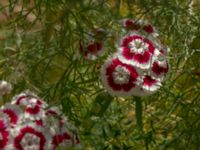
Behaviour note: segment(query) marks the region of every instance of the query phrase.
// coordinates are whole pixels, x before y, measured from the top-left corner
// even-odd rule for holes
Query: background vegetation
[[[37,94],[47,101],[52,105],[62,105],[62,110],[77,127],[79,132],[83,149],[88,150],[149,150],[196,150],[200,149],[200,48],[200,4],[198,0],[0,0],[0,78],[9,81],[13,84],[14,89],[10,95],[5,97],[1,100],[1,104],[9,101],[12,96],[24,90],[29,89]],[[99,68],[107,56],[116,51],[115,47],[115,43],[121,30],[120,20],[124,18],[140,18],[146,20],[154,25],[159,32],[161,40],[170,47],[171,50],[168,56],[170,64],[170,72],[162,87],[157,93],[147,97],[142,98],[143,106],[143,127],[139,127],[136,122],[135,105],[135,97],[123,98],[112,97],[105,93],[103,88],[99,79]],[[101,58],[95,61],[90,61],[83,58],[79,53],[79,43],[80,39],[85,39],[87,34],[94,32],[98,28],[102,28],[106,30],[105,45],[106,54]],[[142,133],[140,128],[143,128]]]

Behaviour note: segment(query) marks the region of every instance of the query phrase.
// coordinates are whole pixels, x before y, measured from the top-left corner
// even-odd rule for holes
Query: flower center
[[[148,48],[148,45],[140,39],[135,39],[137,40],[133,40],[133,41],[129,43],[129,47],[131,50],[131,52],[142,53]]]
[[[117,66],[114,71],[113,74],[114,83],[119,84],[127,84],[129,82],[130,74],[130,73],[125,67],[121,66]]]
[[[27,148],[31,150],[38,150],[39,148],[40,143],[40,139],[35,135],[28,133],[26,133],[26,134],[23,138],[21,142],[22,147]]]

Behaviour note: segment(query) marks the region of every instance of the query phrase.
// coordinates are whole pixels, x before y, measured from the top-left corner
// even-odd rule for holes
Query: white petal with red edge
[[[132,91],[134,90],[135,83],[136,85],[138,81],[138,74],[137,69],[132,66],[125,64],[124,65],[121,61],[120,62],[116,56],[111,56],[113,57],[109,57],[101,68],[100,78],[101,78],[103,84],[109,93],[114,96],[128,96],[132,95]],[[116,64],[113,64],[116,62],[112,62],[116,60],[118,61],[120,65]],[[127,66],[129,67],[129,71],[127,70]],[[118,78],[115,76],[119,75],[119,77]],[[129,86],[127,90],[126,87],[126,86]],[[114,70],[113,68],[111,67],[114,67]],[[117,71],[121,70],[120,71],[120,72]],[[119,69],[118,67],[119,65]],[[113,71],[111,70],[113,69]],[[129,77],[130,79],[128,79]],[[127,81],[129,80],[129,82]],[[117,70],[118,69],[120,70]],[[132,71],[134,72],[131,72]]]
[[[48,132],[44,133],[42,129],[35,126],[35,125],[31,123],[27,123],[21,126],[17,129],[17,133],[15,130],[13,133],[13,146],[16,150],[22,148],[28,149],[34,146],[36,146],[39,150],[39,147],[42,147],[46,150],[48,149],[48,144],[49,146],[48,140],[51,140],[47,138]]]
[[[148,69],[151,65],[151,59],[147,60],[149,61],[145,63],[141,63],[135,60],[136,59],[127,60],[124,56],[120,55],[116,56],[120,59],[119,60],[123,62],[124,63],[135,66],[136,67],[140,70],[144,70]]]
[[[10,133],[9,129],[10,127],[8,119],[6,115],[1,112],[0,113],[0,149],[5,150],[6,150],[9,144],[9,137]]]
[[[152,93],[156,92],[161,86],[161,82],[155,78],[151,77],[153,76],[146,75],[144,76],[143,77],[142,89],[146,92],[151,94]]]
[[[18,122],[18,120],[19,122],[21,118],[20,118],[22,114],[22,110],[18,107],[20,106],[14,105],[12,105],[8,103],[5,104],[5,105],[1,107],[2,112],[7,115],[9,119],[12,126],[13,127],[15,127]]]
[[[157,43],[155,44],[154,42],[147,38],[138,34],[133,34],[123,37],[120,45],[121,45],[118,49],[120,55],[118,55],[118,58],[123,62],[137,67],[143,69],[148,69],[150,66],[152,56],[157,47]]]
[[[163,80],[166,75],[167,74],[169,69],[169,65],[167,61],[166,56],[161,52],[163,51],[156,50],[156,51],[152,59],[151,70],[150,72],[152,76],[153,76],[160,79],[161,80]]]

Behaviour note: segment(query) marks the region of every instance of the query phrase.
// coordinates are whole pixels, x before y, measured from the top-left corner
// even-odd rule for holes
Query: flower
[[[113,95],[127,96],[131,94],[132,92],[132,91],[137,83],[137,82],[139,75],[136,68],[128,64],[126,64],[122,62],[116,57],[115,57],[108,58],[106,62],[104,64],[101,69],[101,78],[102,82],[109,92]]]
[[[130,64],[139,68],[146,69],[150,67],[151,60],[152,56],[153,55],[156,48],[157,48],[153,41],[145,37],[138,34],[131,34],[129,37],[129,35],[124,37],[121,42],[119,50],[121,51],[118,53],[121,53],[118,58],[123,62],[129,64]]]
[[[22,126],[19,130],[18,134],[14,137],[14,142],[13,144],[15,149],[18,150],[28,149],[35,150],[45,150],[47,142],[47,140],[44,133],[37,128],[31,125],[26,125],[28,126]]]
[[[67,118],[61,114],[58,107],[49,107],[46,102],[43,101],[35,95],[29,92],[25,92],[18,95],[13,98],[11,103],[8,103],[1,107],[0,112],[0,149],[4,150],[5,149],[12,149],[21,150],[25,149],[34,150],[54,150],[58,147],[62,147],[63,149],[67,148],[71,146],[79,145],[79,140],[74,140],[78,136],[72,131],[76,131],[74,126],[69,123]]]
[[[13,104],[18,105],[23,108],[24,112],[24,116],[25,118],[29,118],[34,120],[35,119],[39,120],[42,115],[43,117],[44,113],[42,110],[43,109],[48,106],[47,105],[47,104],[39,99],[39,98],[31,93],[22,93],[15,97],[13,101],[12,102]],[[35,122],[38,123],[40,122]]]
[[[29,99],[32,98],[36,98],[37,96],[32,93],[28,91],[24,93],[21,93],[17,95],[12,98],[11,104],[18,105],[21,107],[26,107],[29,103]]]
[[[114,96],[130,96],[134,95],[139,96],[146,96],[154,93],[160,88],[165,77],[169,69],[169,65],[166,58],[166,55],[169,50],[166,46],[164,46],[158,37],[158,35],[154,27],[151,25],[139,20],[135,21],[130,19],[125,19],[123,22],[123,27],[128,31],[125,36],[123,36],[119,45],[117,45],[117,53],[112,56],[114,57],[109,57],[102,66],[100,74],[102,82],[104,86],[109,93]]]
[[[143,22],[139,20],[135,21],[131,19],[125,19],[122,21],[122,25],[125,29],[130,30],[136,30],[136,31],[140,29],[143,23]]]
[[[153,76],[146,75],[144,76],[143,77],[142,87],[141,85],[142,89],[142,90],[146,91],[145,92],[150,94],[153,93],[159,89],[161,85],[160,81],[155,78],[151,77]]]
[[[82,43],[84,42],[80,41],[80,51],[82,55],[83,53],[83,56],[87,59],[94,60],[98,58],[100,55],[101,57],[104,51],[103,48],[103,43],[99,41],[91,41],[87,43]]]
[[[156,51],[155,56],[154,54],[152,61],[153,59],[151,66],[151,75],[158,78],[164,78],[168,72],[169,70],[169,65],[166,59],[166,57],[162,50],[158,51]]]
[[[153,26],[149,24],[143,26],[143,30],[147,33],[149,33],[149,34],[154,32],[154,30],[155,30]]]
[[[58,134],[53,136],[52,142],[53,148],[53,150],[56,150],[57,147],[65,147],[65,148],[70,146],[74,144],[73,143],[72,138],[71,138],[69,133],[65,132],[65,133]]]
[[[26,107],[25,112],[26,117],[33,117],[38,118],[38,116],[40,116],[44,115],[44,113],[42,109],[44,108],[42,108],[43,106],[41,100],[40,100],[36,98],[31,98],[30,97],[29,102]]]
[[[1,110],[6,116],[7,114],[8,119],[9,117],[10,123],[12,126],[13,127],[17,124],[20,119],[21,114],[22,112],[20,108],[18,106],[9,104],[8,103],[4,105]]]
[[[3,150],[7,147],[9,140],[9,127],[8,122],[6,116],[3,115],[5,114],[0,113],[0,149]]]
[[[139,96],[146,96],[154,93],[161,87],[161,83],[160,80],[158,80],[149,75],[142,75],[140,76],[140,80],[139,84],[136,85],[132,93],[132,95]]]
[[[104,51],[103,46],[104,48],[104,41],[106,36],[106,32],[105,30],[101,28],[98,28],[94,30],[90,33],[85,34],[87,35],[83,35],[85,36],[84,40],[80,40],[79,43],[79,48],[80,52],[84,57],[85,58],[91,60],[95,60],[103,55]]]
[[[140,32],[143,34],[151,34],[151,35],[156,37],[158,36],[157,32],[154,27],[150,24],[147,23],[141,20],[125,19],[122,22],[122,26],[127,30],[129,31]]]
[[[10,93],[12,89],[12,85],[6,81],[2,80],[1,82],[0,80],[0,96],[2,96]]]

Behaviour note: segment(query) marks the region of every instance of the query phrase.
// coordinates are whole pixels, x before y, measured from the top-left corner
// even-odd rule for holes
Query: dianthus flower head
[[[57,107],[48,107],[48,104],[39,98],[35,95],[29,92],[25,92],[18,95],[13,98],[11,103],[8,103],[2,106],[0,110],[0,137],[1,135],[0,144],[0,149],[5,150],[9,149],[22,150],[54,150],[59,147],[65,149],[71,146],[79,145],[79,143],[74,139],[78,139],[77,135],[72,132],[71,125],[65,116],[63,116]]]
[[[124,63],[114,56],[107,59],[101,69],[101,79],[103,84],[109,92],[113,95],[117,95],[121,96],[121,95],[125,96],[129,96],[136,85],[138,81],[139,75],[138,71],[137,70],[134,66],[127,64]]]
[[[136,21],[128,19],[123,21],[123,27],[127,29],[128,33],[122,37],[120,42],[117,46],[117,52],[113,56],[108,58],[102,66],[101,71],[101,79],[103,84],[106,89],[111,95],[118,96],[129,96],[133,95],[140,96],[146,96],[155,93],[161,86],[163,81],[167,74],[169,69],[169,65],[166,56],[169,50],[161,43],[159,38],[155,35],[156,31],[154,27],[141,21]]]

